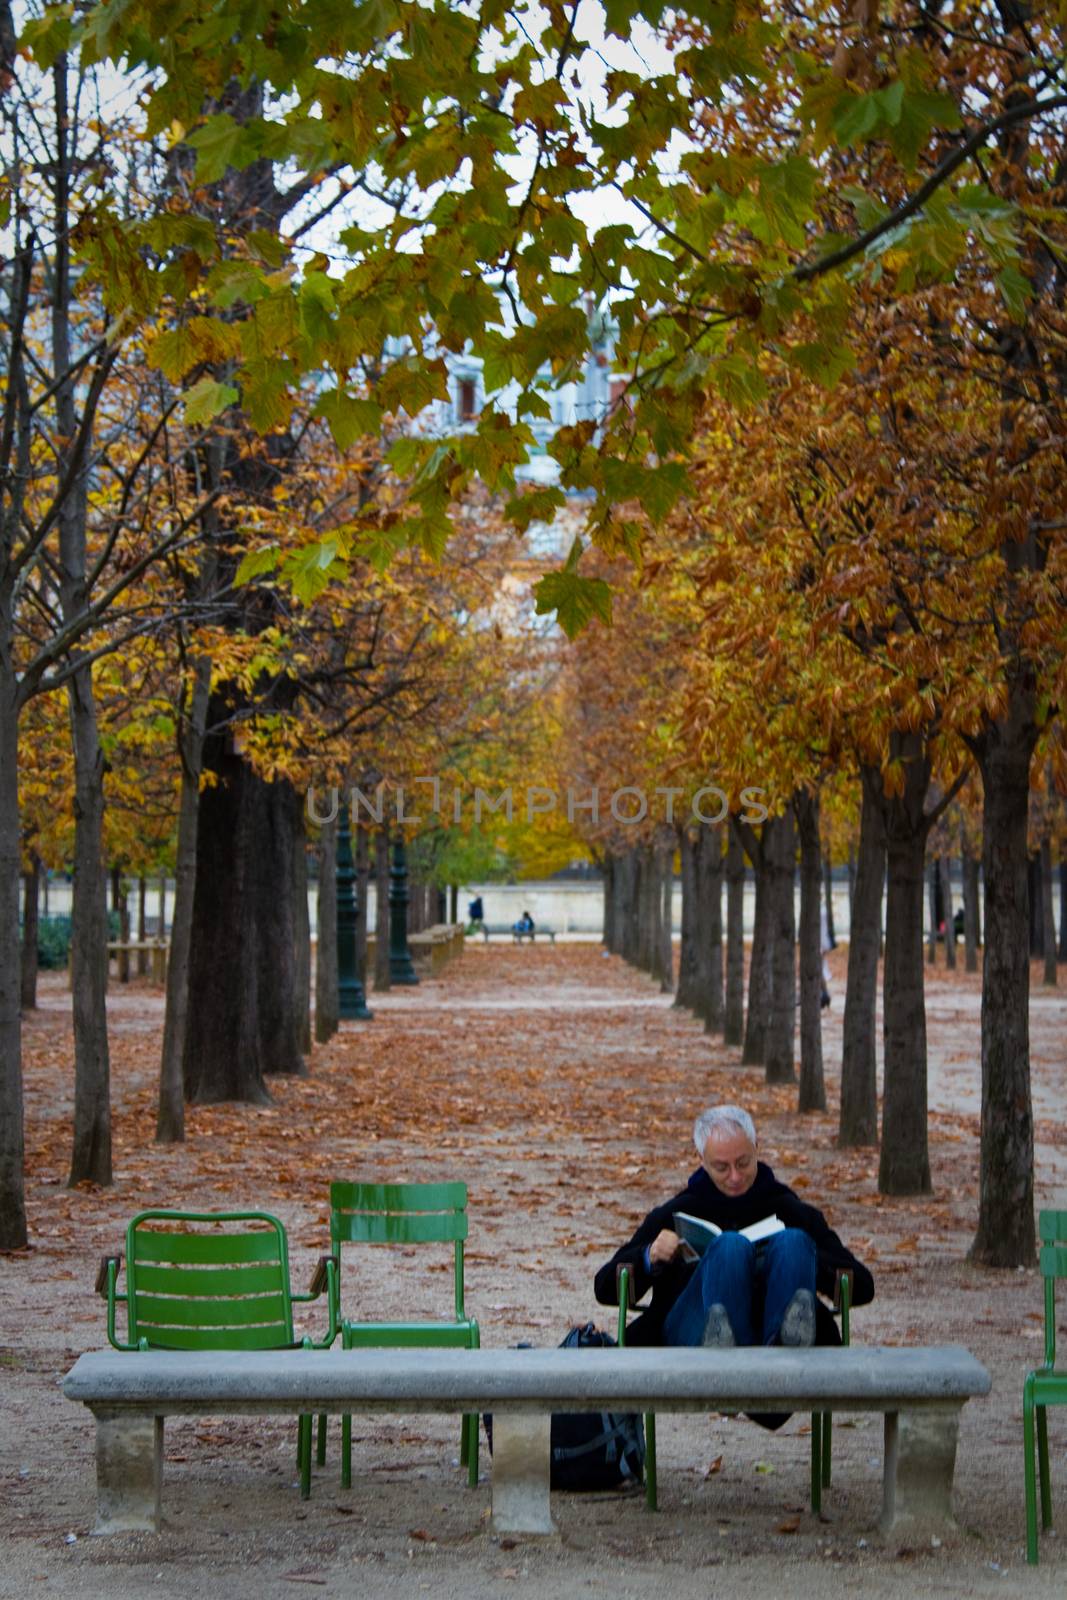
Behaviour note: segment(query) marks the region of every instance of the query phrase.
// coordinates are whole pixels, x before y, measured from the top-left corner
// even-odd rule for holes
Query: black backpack
[[[613,1489],[622,1484],[639,1484],[643,1480],[645,1445],[642,1417],[636,1413],[577,1412],[552,1414],[550,1438],[550,1488],[574,1492]],[[561,1348],[581,1348],[615,1346],[615,1341],[590,1323],[572,1327],[561,1342]],[[492,1452],[492,1415],[487,1413],[483,1418],[490,1450]]]

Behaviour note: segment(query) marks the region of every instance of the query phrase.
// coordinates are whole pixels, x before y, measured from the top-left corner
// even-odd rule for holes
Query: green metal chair
[[[814,1513],[821,1511],[822,1489],[830,1487],[832,1464],[832,1413],[812,1412],[811,1417],[811,1505]],[[646,1502],[648,1510],[658,1510],[658,1491],[656,1461],[656,1421],[654,1413],[646,1413],[644,1419],[646,1448],[645,1471]],[[637,1306],[632,1295],[633,1282],[628,1266],[618,1270],[618,1345],[625,1347],[627,1312]],[[841,1316],[842,1345],[848,1346],[850,1339],[851,1273],[838,1274],[835,1290],[834,1308]]]
[[[1048,1405],[1067,1404],[1067,1370],[1056,1371],[1056,1326],[1055,1281],[1067,1277],[1067,1211],[1043,1210],[1039,1213],[1039,1264],[1044,1283],[1045,1351],[1043,1366],[1029,1373],[1024,1382],[1023,1407],[1024,1455],[1027,1532],[1027,1559],[1030,1564],[1038,1564],[1037,1489],[1035,1478],[1035,1413],[1040,1489],[1042,1529],[1052,1527],[1052,1515],[1046,1410]]]
[[[467,1315],[464,1303],[464,1243],[468,1233],[466,1185],[460,1182],[396,1184],[334,1182],[330,1189],[330,1220],[331,1254],[338,1264],[338,1282],[343,1244],[404,1245],[450,1242],[453,1246],[454,1317],[450,1320],[400,1322],[341,1319],[342,1345],[345,1350],[375,1347],[426,1347],[479,1348],[479,1323]],[[470,1486],[478,1483],[479,1445],[479,1417],[475,1413],[462,1418],[459,1461],[467,1467]],[[351,1486],[351,1415],[342,1416],[342,1487]],[[325,1460],[325,1416],[319,1416],[317,1459],[321,1466]]]
[[[321,1258],[308,1294],[291,1292],[286,1230],[278,1219],[264,1212],[190,1212],[149,1209],[134,1216],[126,1230],[126,1291],[117,1291],[122,1255],[103,1257],[95,1288],[108,1299],[108,1341],[118,1350],[273,1350],[291,1348],[327,1348],[339,1333],[338,1264],[329,1257]],[[324,1339],[295,1338],[292,1304],[316,1300],[326,1291],[330,1326]],[[303,1499],[310,1494],[311,1415],[298,1419],[298,1465]],[[124,1343],[116,1334],[116,1309],[120,1302],[126,1305],[127,1336]]]

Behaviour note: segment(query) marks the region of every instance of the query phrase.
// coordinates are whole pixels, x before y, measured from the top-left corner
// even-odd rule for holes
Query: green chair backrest
[[[129,1343],[164,1349],[244,1350],[285,1348],[295,1345],[286,1236],[282,1224],[272,1215],[259,1212],[202,1213],[154,1210],[137,1214],[127,1227],[126,1244]]]
[[[1056,1346],[1055,1279],[1067,1277],[1067,1211],[1041,1210],[1038,1219],[1040,1245],[1039,1260],[1040,1270],[1044,1279],[1045,1309],[1045,1365],[1050,1368],[1055,1366]]]
[[[381,1184],[336,1182],[330,1186],[330,1227],[332,1252],[340,1261],[340,1246],[344,1243],[386,1244],[454,1243],[455,1312],[457,1320],[464,1320],[464,1241],[468,1235],[466,1185],[462,1182]]]

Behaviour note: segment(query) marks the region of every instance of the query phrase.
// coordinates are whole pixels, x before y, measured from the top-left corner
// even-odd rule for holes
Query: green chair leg
[[[1045,1406],[1037,1405],[1035,1409],[1042,1521],[1042,1528],[1048,1531],[1052,1526],[1051,1485],[1049,1463],[1047,1425],[1047,1411]]]
[[[300,1437],[299,1449],[300,1463],[300,1489],[301,1499],[310,1499],[312,1431],[312,1416],[307,1414],[301,1416],[299,1421]]]
[[[479,1414],[470,1414],[465,1419],[467,1442],[468,1485],[472,1488],[477,1487],[479,1478]]]
[[[1037,1490],[1035,1479],[1035,1451],[1033,1405],[1033,1385],[1028,1377],[1024,1386],[1023,1413],[1024,1459],[1024,1469],[1026,1516],[1027,1560],[1030,1565],[1038,1565]]]
[[[460,1466],[468,1466],[469,1440],[468,1416],[464,1415],[461,1419],[461,1433],[459,1462]]]
[[[352,1476],[351,1453],[351,1439],[352,1419],[350,1414],[343,1414],[341,1421],[341,1487],[347,1489],[351,1488]]]
[[[646,1505],[649,1510],[655,1512],[658,1508],[658,1493],[656,1451],[656,1418],[654,1413],[645,1413],[645,1440],[646,1446],[645,1465]]]
[[[822,1488],[829,1488],[831,1484],[832,1464],[832,1412],[822,1413]]]
[[[325,1414],[318,1415],[316,1459],[318,1466],[324,1466],[326,1459],[326,1427],[327,1419]]]
[[[822,1415],[814,1412],[811,1417],[811,1511],[817,1514],[821,1511],[822,1473]]]

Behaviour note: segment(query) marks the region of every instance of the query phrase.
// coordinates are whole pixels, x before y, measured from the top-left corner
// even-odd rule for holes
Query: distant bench
[[[544,924],[537,924],[533,930],[518,930],[511,924],[505,925],[501,924],[493,925],[482,923],[481,928],[484,940],[488,942],[491,936],[504,937],[512,937],[515,943],[520,943],[526,938],[532,943],[538,937],[546,938],[555,944],[556,932],[552,927]]]
[[[129,981],[129,958],[131,954],[146,954],[151,956],[151,981],[162,988],[166,986],[169,940],[158,939],[123,941],[119,940],[107,941],[108,964],[114,959],[118,962],[118,975],[121,982]]]
[[[98,1501],[96,1532],[157,1531],[160,1527],[164,1417],[372,1412],[493,1413],[492,1506],[495,1531],[526,1534],[555,1532],[550,1512],[550,1414],[554,1411],[736,1412],[777,1410],[885,1413],[882,1530],[903,1522],[950,1526],[959,1414],[966,1400],[989,1392],[990,1374],[964,1347],[864,1347],[798,1349],[765,1347],[712,1350],[681,1348],[506,1350],[402,1350],[235,1352],[98,1352],[82,1355],[63,1381],[63,1394],[88,1406],[95,1415]]]

